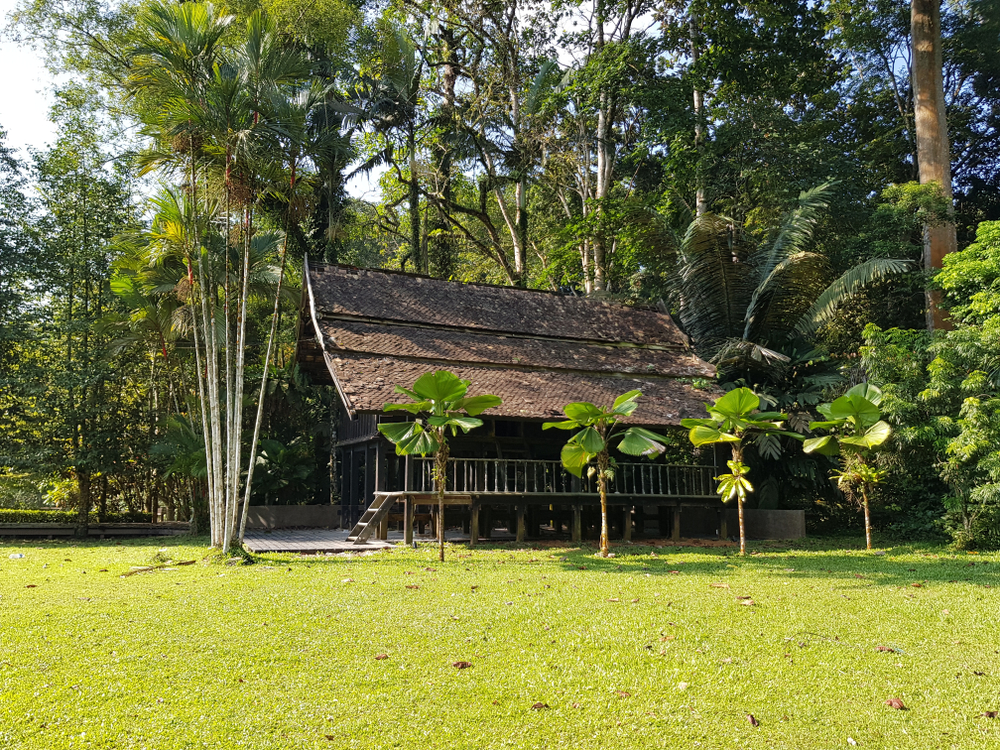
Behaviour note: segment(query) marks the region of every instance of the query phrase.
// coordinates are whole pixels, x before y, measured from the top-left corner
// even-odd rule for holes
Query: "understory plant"
[[[606,558],[610,553],[608,538],[607,481],[614,478],[616,463],[610,452],[610,440],[617,439],[617,450],[628,455],[654,457],[665,451],[668,438],[643,427],[632,426],[616,434],[619,423],[633,414],[638,406],[638,398],[642,395],[640,390],[631,390],[617,397],[610,408],[602,407],[589,402],[573,402],[562,408],[567,419],[559,422],[545,422],[542,429],[576,430],[563,447],[561,453],[562,465],[574,476],[581,477],[586,468],[590,477],[596,476],[600,498],[602,520],[599,555]],[[596,466],[589,465],[596,460]]]
[[[715,477],[719,483],[718,492],[725,503],[736,498],[738,507],[741,555],[746,553],[746,541],[743,506],[748,494],[755,489],[747,477],[750,470],[744,461],[744,450],[747,444],[754,443],[761,454],[781,454],[780,436],[786,436],[801,440],[801,434],[782,429],[788,416],[780,412],[759,412],[760,398],[748,388],[743,387],[728,392],[706,407],[709,414],[708,418],[690,418],[681,420],[682,426],[690,428],[689,439],[697,447],[709,445],[729,444],[733,456],[727,463],[730,473]]]
[[[445,560],[444,503],[449,455],[448,432],[453,436],[460,430],[465,433],[484,424],[477,416],[488,409],[501,405],[503,399],[494,395],[465,396],[471,381],[461,379],[446,369],[424,374],[418,378],[410,390],[396,385],[395,392],[409,397],[412,402],[384,404],[384,412],[406,410],[416,418],[412,421],[380,423],[378,429],[396,448],[397,455],[433,454],[435,460],[433,477],[438,500],[439,514],[437,527],[440,561]],[[478,529],[471,529],[469,533],[478,534]]]
[[[872,462],[872,455],[875,449],[883,445],[891,434],[891,427],[883,419],[879,408],[882,398],[882,391],[874,385],[863,383],[850,388],[844,395],[830,403],[821,404],[816,408],[827,420],[810,423],[810,430],[826,430],[829,434],[807,438],[802,446],[805,452],[840,457],[841,466],[833,475],[842,490],[858,490],[864,514],[867,549],[872,550],[870,511],[870,489],[881,482],[887,473]]]

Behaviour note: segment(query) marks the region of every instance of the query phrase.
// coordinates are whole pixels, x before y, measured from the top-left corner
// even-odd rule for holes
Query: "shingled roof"
[[[653,310],[569,295],[481,284],[466,284],[395,272],[306,263],[297,361],[320,381],[336,384],[349,414],[380,412],[386,403],[405,399],[392,391],[397,384],[409,386],[423,373],[444,368],[471,382],[470,393],[492,393],[503,397],[503,405],[489,412],[492,416],[528,419],[548,419],[561,416],[561,406],[579,400],[608,404],[620,393],[637,388],[644,392],[633,422],[660,426],[676,424],[683,418],[705,415],[703,404],[715,394],[694,388],[686,379],[713,377],[715,368],[696,357],[669,315]]]

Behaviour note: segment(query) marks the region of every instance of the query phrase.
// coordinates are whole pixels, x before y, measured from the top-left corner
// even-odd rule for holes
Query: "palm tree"
[[[791,359],[781,349],[792,348],[813,336],[819,328],[833,319],[839,306],[863,287],[879,279],[912,269],[906,260],[876,258],[858,264],[836,278],[826,256],[808,249],[817,223],[826,207],[832,184],[827,183],[801,193],[797,206],[783,217],[779,225],[757,238],[731,219],[711,213],[703,213],[690,224],[677,249],[677,273],[670,282],[681,325],[701,355],[717,364],[729,378],[765,369],[780,370]]]
[[[243,393],[249,304],[260,281],[260,262],[283,247],[274,297],[276,308],[280,303],[285,244],[278,233],[257,234],[254,215],[264,197],[287,178],[283,145],[290,142],[286,103],[309,73],[305,60],[283,44],[273,23],[261,12],[251,14],[242,35],[225,36],[233,19],[218,14],[210,4],[187,3],[179,6],[154,4],[140,15],[137,26],[142,43],[133,51],[134,70],[129,82],[132,93],[157,105],[143,109],[146,129],[156,144],[145,157],[144,168],[183,175],[186,182],[185,239],[192,298],[200,304],[200,314],[187,316],[194,337],[199,394],[206,448],[213,544],[227,550],[235,539],[242,474]],[[265,362],[265,374],[274,339],[273,325]],[[191,269],[192,258],[197,260],[197,281]],[[290,165],[294,189],[296,163]],[[202,349],[206,366],[201,367]]]

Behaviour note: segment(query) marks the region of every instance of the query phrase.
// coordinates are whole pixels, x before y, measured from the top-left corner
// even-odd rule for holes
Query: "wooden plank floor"
[[[245,533],[244,544],[253,553],[268,552],[329,552],[368,551],[388,548],[395,545],[391,542],[370,540],[362,544],[355,544],[347,541],[348,530],[308,529],[279,529],[271,531],[249,530]]]

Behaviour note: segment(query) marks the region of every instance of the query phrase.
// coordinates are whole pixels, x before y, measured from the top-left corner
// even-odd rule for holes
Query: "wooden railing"
[[[577,495],[598,493],[596,477],[576,478],[567,472],[559,461],[545,460],[457,458],[449,461],[446,491],[465,494]],[[713,466],[645,463],[618,463],[614,470],[614,477],[609,482],[609,494],[656,497],[717,498],[715,477],[717,470]],[[433,477],[434,458],[411,457],[405,491],[431,494],[435,488]]]

